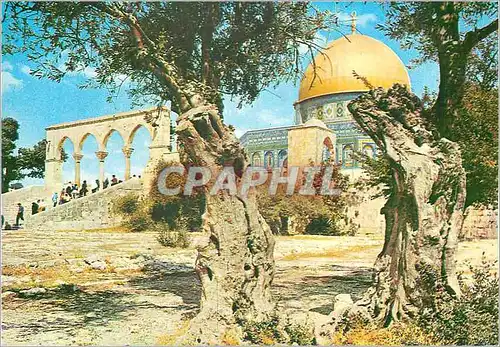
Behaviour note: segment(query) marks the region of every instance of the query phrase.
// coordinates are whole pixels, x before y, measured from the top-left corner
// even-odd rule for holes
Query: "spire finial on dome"
[[[356,32],[356,19],[357,21],[356,13],[354,10],[351,14],[351,34],[355,34]]]

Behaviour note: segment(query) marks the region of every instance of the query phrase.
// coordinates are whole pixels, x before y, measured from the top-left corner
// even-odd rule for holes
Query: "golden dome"
[[[365,91],[369,90],[362,81],[353,76],[353,70],[358,75],[367,79],[369,83],[375,87],[389,88],[395,83],[405,84],[410,88],[410,79],[405,66],[398,56],[385,44],[368,36],[357,34],[351,34],[336,40],[329,44],[323,53],[319,53],[315,58],[316,68],[316,76],[314,80],[314,68],[312,62],[307,68],[300,84],[298,103],[311,98],[320,96],[340,93]]]

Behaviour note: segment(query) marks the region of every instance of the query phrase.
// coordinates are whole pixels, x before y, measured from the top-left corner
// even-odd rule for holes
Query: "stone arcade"
[[[149,152],[150,158],[145,171],[145,182],[150,178],[146,175],[151,171],[153,164],[162,158],[168,159],[168,155],[172,156],[170,140],[170,110],[166,108],[153,108],[145,110],[125,112],[117,114],[54,125],[47,128],[47,148],[45,174],[45,186],[48,191],[59,191],[62,186],[62,163],[61,156],[63,143],[67,139],[71,141],[74,147],[75,173],[74,182],[80,186],[80,163],[83,157],[81,152],[84,141],[90,134],[96,138],[98,145],[98,150],[95,154],[99,164],[99,181],[102,190],[104,178],[104,164],[108,153],[106,149],[107,141],[114,131],[118,132],[124,140],[123,152],[125,157],[125,180],[130,179],[130,157],[134,149],[131,145],[136,132],[141,126],[147,129],[152,139]],[[154,112],[160,112],[158,126],[154,126],[144,118]]]

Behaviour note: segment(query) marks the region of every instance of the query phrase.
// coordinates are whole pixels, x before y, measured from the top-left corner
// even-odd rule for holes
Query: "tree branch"
[[[161,81],[171,92],[179,106],[181,112],[187,112],[192,106],[187,95],[180,86],[177,79],[173,77],[177,75],[177,70],[176,66],[166,61],[157,54],[158,49],[154,41],[150,39],[142,28],[137,19],[133,14],[125,12],[114,6],[101,2],[93,2],[88,4],[97,10],[106,14],[128,26],[131,30],[136,42],[137,51],[137,59]]]
[[[498,19],[494,20],[487,25],[481,28],[471,31],[466,34],[464,39],[463,46],[466,51],[470,51],[481,41],[497,30],[498,30]]]

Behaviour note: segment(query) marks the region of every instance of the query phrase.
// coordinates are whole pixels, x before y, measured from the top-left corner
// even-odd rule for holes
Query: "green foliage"
[[[100,2],[54,2],[22,3],[6,3],[3,54],[25,53],[35,65],[31,71],[34,76],[59,81],[68,73],[91,67],[96,69],[97,76],[81,87],[107,86],[113,95],[128,80],[129,93],[137,103],[172,101],[172,109],[178,113],[180,106],[179,88],[187,93],[199,93],[207,100],[221,106],[221,94],[238,97],[241,102],[252,102],[262,90],[271,85],[276,85],[282,81],[299,77],[301,70],[301,45],[309,47],[312,52],[319,47],[314,43],[316,31],[330,27],[333,17],[327,12],[313,11],[308,3],[246,2],[140,2],[136,3]]]
[[[488,90],[474,84],[467,84],[465,94],[463,106],[458,113],[458,117],[454,121],[452,125],[453,140],[461,145],[463,166],[467,174],[467,192],[466,205],[497,205],[498,195],[498,89]]]
[[[168,196],[161,194],[158,190],[157,180],[161,171],[168,165],[180,165],[176,163],[159,162],[155,170],[155,178],[151,186],[151,190],[146,198],[140,199],[137,195],[133,194],[126,195],[116,200],[113,206],[113,211],[117,214],[123,216],[124,220],[122,224],[130,232],[153,231],[158,233],[157,239],[160,244],[170,247],[186,247],[190,244],[188,233],[192,231],[198,231],[201,227],[202,221],[201,217],[205,208],[205,197],[202,195],[186,196],[182,195]],[[184,178],[177,175],[169,175],[166,179],[165,185],[171,188],[179,185],[183,186]]]
[[[139,210],[126,218],[122,225],[124,227],[131,232],[140,232],[145,231],[150,229],[152,225],[150,217],[144,210]]]
[[[393,184],[391,168],[388,160],[380,151],[375,158],[365,155],[361,153],[357,153],[354,155],[355,159],[361,163],[366,174],[356,182],[355,186],[362,189],[366,187],[376,187],[381,186],[382,188],[379,194],[373,197],[375,198],[381,196],[388,197],[393,189],[392,184]]]
[[[7,191],[11,182],[23,179],[24,177],[43,178],[45,171],[46,147],[46,139],[42,140],[30,148],[19,148],[17,154],[14,153],[16,148],[16,142],[19,137],[19,124],[14,118],[4,118],[2,121],[2,165],[4,171],[2,177],[2,193]],[[66,162],[67,154],[62,150],[62,160]]]
[[[310,223],[314,223],[309,229],[309,233],[336,235],[344,233],[348,231],[345,227],[345,222],[346,218],[345,214],[346,200],[343,195],[347,190],[348,186],[348,178],[340,173],[340,166],[328,163],[321,167],[321,170],[315,176],[313,180],[313,186],[315,190],[315,195],[302,195],[297,193],[305,180],[306,174],[299,175],[298,183],[293,195],[286,195],[286,185],[279,184],[276,194],[272,195],[268,193],[271,173],[267,182],[257,188],[257,200],[260,212],[275,234],[287,233],[287,222],[292,219],[298,226],[299,232],[305,232]],[[335,182],[335,188],[339,189],[341,195],[321,195],[320,192],[324,171],[328,165],[333,165],[332,182]]]
[[[2,177],[2,192],[8,192],[10,182],[23,178],[22,177],[21,173],[16,161],[16,157],[14,153],[16,146],[15,142],[18,140],[19,136],[18,132],[19,128],[18,122],[12,118],[2,118],[2,170],[3,168]]]
[[[491,270],[497,268],[496,263],[490,263],[483,259],[481,266],[477,267],[469,266],[472,274],[472,281],[468,282],[461,276],[460,281],[462,294],[459,299],[451,297],[445,289],[436,282],[436,276],[428,271],[424,278],[429,285],[437,287],[435,294],[426,298],[427,302],[426,308],[421,311],[418,321],[421,328],[432,334],[444,344],[473,345],[494,345],[498,343],[498,300],[499,286],[497,273]]]
[[[179,226],[174,230],[170,229],[167,225],[160,223],[155,223],[153,229],[153,230],[157,231],[157,241],[162,245],[166,247],[179,248],[188,248],[191,242],[188,231],[185,227]]]
[[[282,319],[276,312],[266,320],[262,321],[247,321],[242,324],[244,333],[244,339],[253,344],[261,344],[265,345],[284,344],[310,345],[316,343],[311,327],[306,324],[305,325],[293,323],[291,321],[288,317]]]
[[[18,165],[23,171],[23,176],[31,177],[36,178],[43,178],[45,171],[46,147],[46,139],[40,141],[30,148],[20,148],[18,152],[18,157],[17,159]],[[64,162],[67,158],[67,155],[63,150],[62,155],[62,159]]]
[[[139,199],[139,197],[135,194],[131,193],[116,199],[113,205],[114,212],[118,214],[124,214],[129,215],[135,213],[138,209],[140,204]]]
[[[442,25],[444,27],[457,28],[457,33],[463,40],[467,30],[481,28],[485,20],[496,18],[497,3],[486,1],[484,2],[455,2],[451,3],[437,2],[394,2],[385,5],[386,12],[385,23],[377,26],[384,31],[386,35],[398,41],[404,49],[415,49],[420,53],[420,57],[412,62],[418,64],[428,61],[438,61],[438,46],[447,42],[439,42],[447,37],[438,31]],[[440,17],[450,13],[448,23]]]

